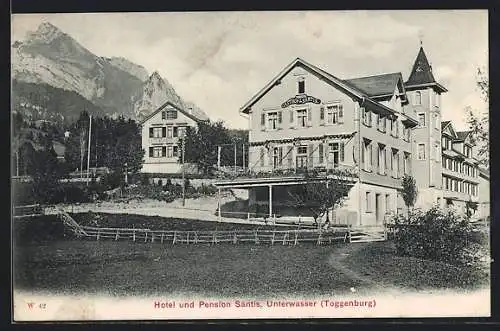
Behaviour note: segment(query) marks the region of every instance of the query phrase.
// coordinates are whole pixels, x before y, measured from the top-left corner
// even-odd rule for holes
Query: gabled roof
[[[465,140],[471,133],[471,131],[458,131],[456,132],[457,136],[456,142],[457,141],[465,141]]]
[[[172,107],[186,116],[197,122],[204,122],[208,120],[200,119],[198,118],[193,115],[187,111],[181,108],[170,101],[167,101],[140,122],[140,125],[144,124],[145,122],[151,118],[164,109],[168,106]]]
[[[442,121],[441,124],[441,130],[442,134],[446,132],[444,131],[449,128],[451,132],[452,137],[455,138],[454,141],[457,137],[457,134],[455,130],[452,122],[450,121]]]
[[[322,79],[327,81],[329,84],[334,85],[348,95],[363,102],[363,104],[367,103],[372,107],[379,107],[384,111],[393,114],[395,111],[369,98],[367,94],[355,87],[319,68],[307,62],[300,58],[297,58],[288,65],[245,104],[240,108],[240,112],[247,114],[252,106],[266,94],[271,89],[275,86],[280,84],[280,80],[287,75],[290,71],[296,67],[300,67]]]
[[[422,47],[420,47],[418,54],[411,71],[410,75],[408,79],[405,83],[406,87],[418,87],[431,86],[441,92],[445,92],[448,90],[445,88],[436,81],[433,75],[431,66]]]
[[[452,122],[450,121],[442,121],[441,124],[441,130],[443,130]]]
[[[370,97],[388,96],[392,96],[399,82],[403,82],[402,73],[390,73],[386,74],[376,75],[343,80],[363,92]],[[404,94],[404,84],[399,85],[402,87]]]

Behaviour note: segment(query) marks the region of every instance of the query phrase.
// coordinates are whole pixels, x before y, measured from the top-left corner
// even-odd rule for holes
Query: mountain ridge
[[[155,70],[150,76],[144,67],[120,56],[106,57],[96,55],[87,49],[72,37],[50,23],[44,22],[38,26],[36,31],[28,33],[25,41],[14,41],[11,47],[11,69],[13,81],[35,84],[46,84],[57,89],[75,92],[83,97],[102,110],[104,114],[114,117],[122,115],[129,118],[140,120],[152,112],[165,102],[170,101],[181,107],[185,108],[201,119],[208,119],[206,113],[194,104],[184,100],[178,95],[173,86]],[[51,108],[41,110],[50,113],[58,110]],[[27,100],[28,104],[36,104],[35,100]],[[23,86],[15,83],[15,87]]]

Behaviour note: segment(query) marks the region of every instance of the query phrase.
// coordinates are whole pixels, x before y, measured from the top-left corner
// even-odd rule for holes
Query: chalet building
[[[464,201],[478,194],[477,163],[473,156],[472,145],[466,133],[458,133],[441,123],[441,95],[448,90],[435,80],[424,50],[420,48],[409,78],[405,82],[400,72],[349,79],[341,79],[299,58],[295,59],[243,106],[240,111],[249,121],[249,150],[247,175],[217,182],[218,188],[248,188],[250,212],[285,215],[307,216],[307,211],[294,208],[289,198],[295,187],[305,183],[304,176],[299,175],[300,171],[316,169],[328,174],[330,169],[348,169],[356,175],[348,179],[351,188],[342,207],[330,212],[330,220],[337,223],[359,225],[382,225],[388,215],[404,212],[406,208],[399,192],[402,178],[406,173],[415,177],[420,194],[416,206],[425,208],[438,204],[445,206],[445,201]],[[460,162],[460,171],[445,169],[442,161],[449,154],[454,161],[455,154],[463,157]],[[441,143],[448,135],[452,142],[451,148],[441,148]]]
[[[192,114],[189,110],[185,110],[168,101],[161,106],[142,121],[141,126],[142,146],[145,151],[144,161],[142,169],[143,173],[151,173],[172,174],[182,172],[182,165],[179,161],[180,145],[181,139],[187,127],[196,127],[198,123],[204,120],[199,118]]]

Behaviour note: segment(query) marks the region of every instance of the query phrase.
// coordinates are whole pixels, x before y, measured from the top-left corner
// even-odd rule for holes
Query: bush
[[[107,189],[112,189],[116,188],[120,186],[124,183],[123,181],[124,179],[122,175],[118,172],[113,172],[103,176],[101,180],[103,186]]]
[[[425,212],[419,211],[412,212],[408,218],[397,216],[393,218],[395,230],[394,240],[397,252],[400,255],[410,256],[427,259],[457,264],[462,264],[470,262],[477,254],[478,247],[471,241],[472,231],[472,227],[466,218],[458,215],[451,211],[443,211],[435,207]]]

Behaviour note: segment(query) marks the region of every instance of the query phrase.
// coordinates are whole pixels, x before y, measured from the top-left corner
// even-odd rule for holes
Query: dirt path
[[[359,270],[355,270],[348,266],[345,261],[351,256],[358,254],[360,250],[371,243],[350,243],[352,244],[347,244],[341,247],[329,256],[328,264],[344,275],[362,284],[362,287],[350,289],[353,292],[358,292],[362,293],[371,292],[384,292],[384,294],[399,295],[404,292],[401,289],[391,288],[381,282],[376,280],[372,277],[363,275]]]

